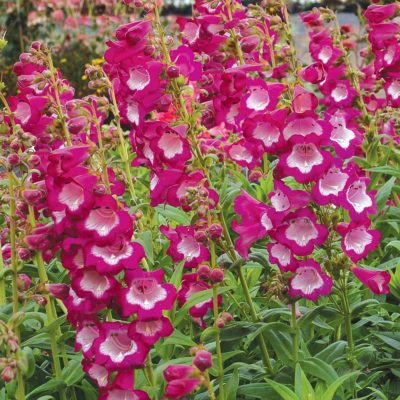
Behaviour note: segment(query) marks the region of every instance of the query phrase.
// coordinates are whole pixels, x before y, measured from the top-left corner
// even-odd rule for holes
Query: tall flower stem
[[[4,276],[1,276],[0,277],[0,307],[2,307],[6,305],[6,298],[5,281]],[[0,276],[4,272],[4,264],[3,260],[2,251],[0,251]],[[1,239],[0,240],[0,249],[2,248]]]
[[[150,354],[150,352],[147,357],[146,368],[146,374],[149,384],[153,389],[155,386],[155,380],[154,375],[153,366]]]
[[[205,381],[207,382],[205,382],[207,389],[209,397],[210,400],[216,400],[216,395],[215,397],[213,386],[210,379],[208,371],[206,370],[204,373]],[[220,398],[221,400],[221,397]]]
[[[296,303],[293,303],[291,309],[291,324],[293,332],[293,350],[292,348],[293,354],[293,361],[295,365],[298,361],[299,338],[299,330],[297,322],[296,309]]]
[[[16,201],[14,195],[15,195],[14,178],[11,170],[7,173],[8,181],[8,188],[10,199],[10,212],[9,216],[10,220],[10,235],[11,257],[12,279],[12,307],[14,316],[19,310],[19,305],[18,286],[17,282],[18,276],[18,263],[16,249]],[[18,400],[25,400],[25,386],[23,377],[21,372],[18,368],[17,373],[17,396]],[[16,336],[20,339],[20,332],[19,327],[15,327],[15,332]]]
[[[47,62],[51,73],[51,77],[52,85],[54,92],[54,97],[56,101],[56,105],[58,117],[60,120],[62,126],[63,134],[65,140],[68,146],[72,145],[71,137],[67,126],[66,121],[62,107],[60,99],[60,95],[58,85],[58,72],[53,63],[50,51],[47,58]]]

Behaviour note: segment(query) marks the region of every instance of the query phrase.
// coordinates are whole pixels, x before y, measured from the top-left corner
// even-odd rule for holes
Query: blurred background
[[[0,38],[5,37],[9,44],[0,55],[0,62],[3,79],[6,83],[8,92],[12,93],[15,84],[12,72],[12,66],[18,58],[20,53],[27,49],[30,43],[35,40],[43,40],[53,48],[56,63],[61,69],[64,76],[68,78],[76,89],[79,95],[83,95],[87,92],[86,81],[83,72],[87,63],[101,63],[106,40],[110,38],[118,25],[137,19],[141,16],[136,14],[134,9],[126,7],[121,0],[0,0]],[[299,0],[301,1],[286,1],[291,14],[295,40],[298,55],[303,61],[307,62],[307,50],[308,44],[306,32],[300,21],[298,13],[316,6],[330,7],[338,12],[340,23],[352,25],[356,30],[359,25],[357,12],[369,5],[368,1]],[[176,15],[191,15],[191,0],[164,0],[163,16],[172,21]],[[245,5],[252,1],[244,0]]]

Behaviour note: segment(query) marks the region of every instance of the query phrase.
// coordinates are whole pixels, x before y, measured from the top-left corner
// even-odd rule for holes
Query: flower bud
[[[211,224],[208,229],[208,233],[210,238],[215,241],[215,240],[219,239],[222,235],[223,230],[221,225],[216,223],[212,224]]]
[[[60,283],[56,283],[52,284],[46,284],[46,290],[53,296],[57,298],[62,300],[66,299],[69,295],[69,292],[70,288],[68,285]]]
[[[7,158],[8,163],[11,165],[18,165],[20,162],[20,157],[16,154],[10,154]]]
[[[200,265],[197,271],[199,279],[206,281],[210,279],[211,270],[209,266],[205,265]]]
[[[17,278],[17,286],[19,290],[26,291],[28,290],[30,286],[32,281],[31,277],[25,274],[19,274]]]
[[[219,283],[223,281],[224,279],[224,273],[222,269],[218,268],[214,268],[211,272],[210,278],[212,282],[217,283]]]
[[[206,242],[207,238],[205,231],[200,230],[195,232],[194,237],[196,241],[202,243]]]
[[[7,365],[3,370],[1,374],[1,377],[4,382],[8,382],[12,381],[15,377],[16,374],[15,373],[14,369],[9,365]]]
[[[223,318],[217,318],[215,324],[218,329],[223,329],[225,326],[225,322]]]
[[[155,51],[155,47],[152,45],[147,45],[146,47],[145,45],[144,51],[143,49],[144,54],[148,56],[152,56],[153,55]]]
[[[262,176],[262,175],[261,171],[257,171],[252,171],[249,175],[249,180],[251,183],[255,183],[259,182],[259,181]]]
[[[33,294],[35,295],[32,295],[32,300],[36,302],[37,304],[41,306],[45,306],[47,303],[47,299],[43,296],[37,294]]]
[[[20,346],[18,337],[17,337],[13,335],[7,339],[7,346],[9,350],[13,353],[17,352],[19,350]]]
[[[212,354],[209,352],[205,350],[202,350],[198,351],[193,361],[193,363],[200,371],[204,371],[212,366]]]
[[[167,76],[171,79],[176,78],[178,78],[180,74],[180,71],[179,67],[172,65],[173,66],[169,66],[166,71]]]
[[[43,197],[43,193],[41,190],[37,189],[26,189],[28,190],[24,190],[22,194],[23,198],[30,204],[33,205],[38,203]]]

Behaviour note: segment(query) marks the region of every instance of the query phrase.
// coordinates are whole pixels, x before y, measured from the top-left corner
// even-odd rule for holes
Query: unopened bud
[[[193,361],[193,363],[200,371],[204,371],[211,367],[212,367],[212,354],[209,352],[205,350],[201,350],[197,352]]]
[[[223,281],[224,279],[224,272],[222,269],[218,268],[214,268],[211,272],[210,278],[212,282],[217,283],[219,283]]]
[[[208,232],[209,236],[212,240],[216,240],[220,238],[222,235],[223,230],[221,225],[216,223],[209,225]]]
[[[204,280],[206,281],[210,279],[211,271],[210,267],[206,265],[200,265],[197,271],[199,279]]]

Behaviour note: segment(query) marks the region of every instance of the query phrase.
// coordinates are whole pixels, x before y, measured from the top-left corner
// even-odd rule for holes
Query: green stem
[[[342,281],[341,290],[342,310],[344,318],[346,334],[347,341],[348,345],[349,355],[349,361],[352,367],[355,368],[354,350],[355,346],[354,345],[353,333],[352,328],[350,305],[349,304],[347,286],[347,280],[345,274]]]
[[[146,375],[150,386],[153,388],[155,387],[155,381],[153,367],[151,358],[150,353],[147,358],[146,369]]]
[[[210,400],[216,400],[216,397],[214,391],[213,386],[210,379],[208,371],[206,370],[204,373],[205,381],[207,382],[205,382],[207,389],[209,397]]]
[[[8,179],[8,188],[10,199],[10,234],[11,256],[12,280],[12,296],[13,314],[18,313],[19,309],[19,305],[18,286],[17,282],[18,276],[18,263],[16,249],[16,206],[15,195],[14,178],[11,170],[7,173]],[[23,377],[21,372],[18,368],[17,373],[17,392],[18,400],[25,400],[25,386]],[[19,327],[15,327],[15,335],[21,340]]]
[[[4,276],[1,276],[0,279],[0,307],[2,307],[6,305],[6,298],[5,281]],[[0,251],[0,274],[2,274],[4,270],[4,264],[3,260],[2,251]],[[0,240],[0,249],[2,248],[1,239]]]
[[[219,400],[225,400],[224,385],[224,369],[221,345],[220,330],[217,325],[218,313],[218,287],[215,285],[213,285],[213,304],[214,324],[216,335],[216,349],[218,364],[219,391]]]
[[[292,303],[291,312],[291,322],[293,333],[293,361],[295,365],[298,361],[298,357],[299,339],[299,331],[297,322],[296,309],[296,303]]]
[[[61,335],[61,331],[59,327],[51,329],[50,336],[50,340],[54,374],[57,379],[61,379],[62,371],[59,355],[59,350],[58,341]],[[34,259],[38,270],[39,279],[42,284],[46,284],[48,282],[48,278],[42,254],[41,252],[36,252]],[[53,324],[57,318],[54,301],[51,296],[46,296],[47,302],[45,307],[47,318],[47,325]],[[36,224],[33,207],[29,204],[29,221],[32,228],[35,228]],[[67,364],[67,358],[64,345],[62,346],[61,353],[66,364]],[[66,400],[65,389],[60,389],[59,391],[61,400]]]
[[[246,300],[250,310],[251,319],[255,323],[260,322],[256,312],[249,290],[247,282],[244,276],[241,268],[239,267],[237,270],[242,289],[244,293]],[[265,367],[269,372],[273,373],[273,369],[264,337],[261,332],[258,336],[258,340],[260,347],[262,353],[263,363]]]

